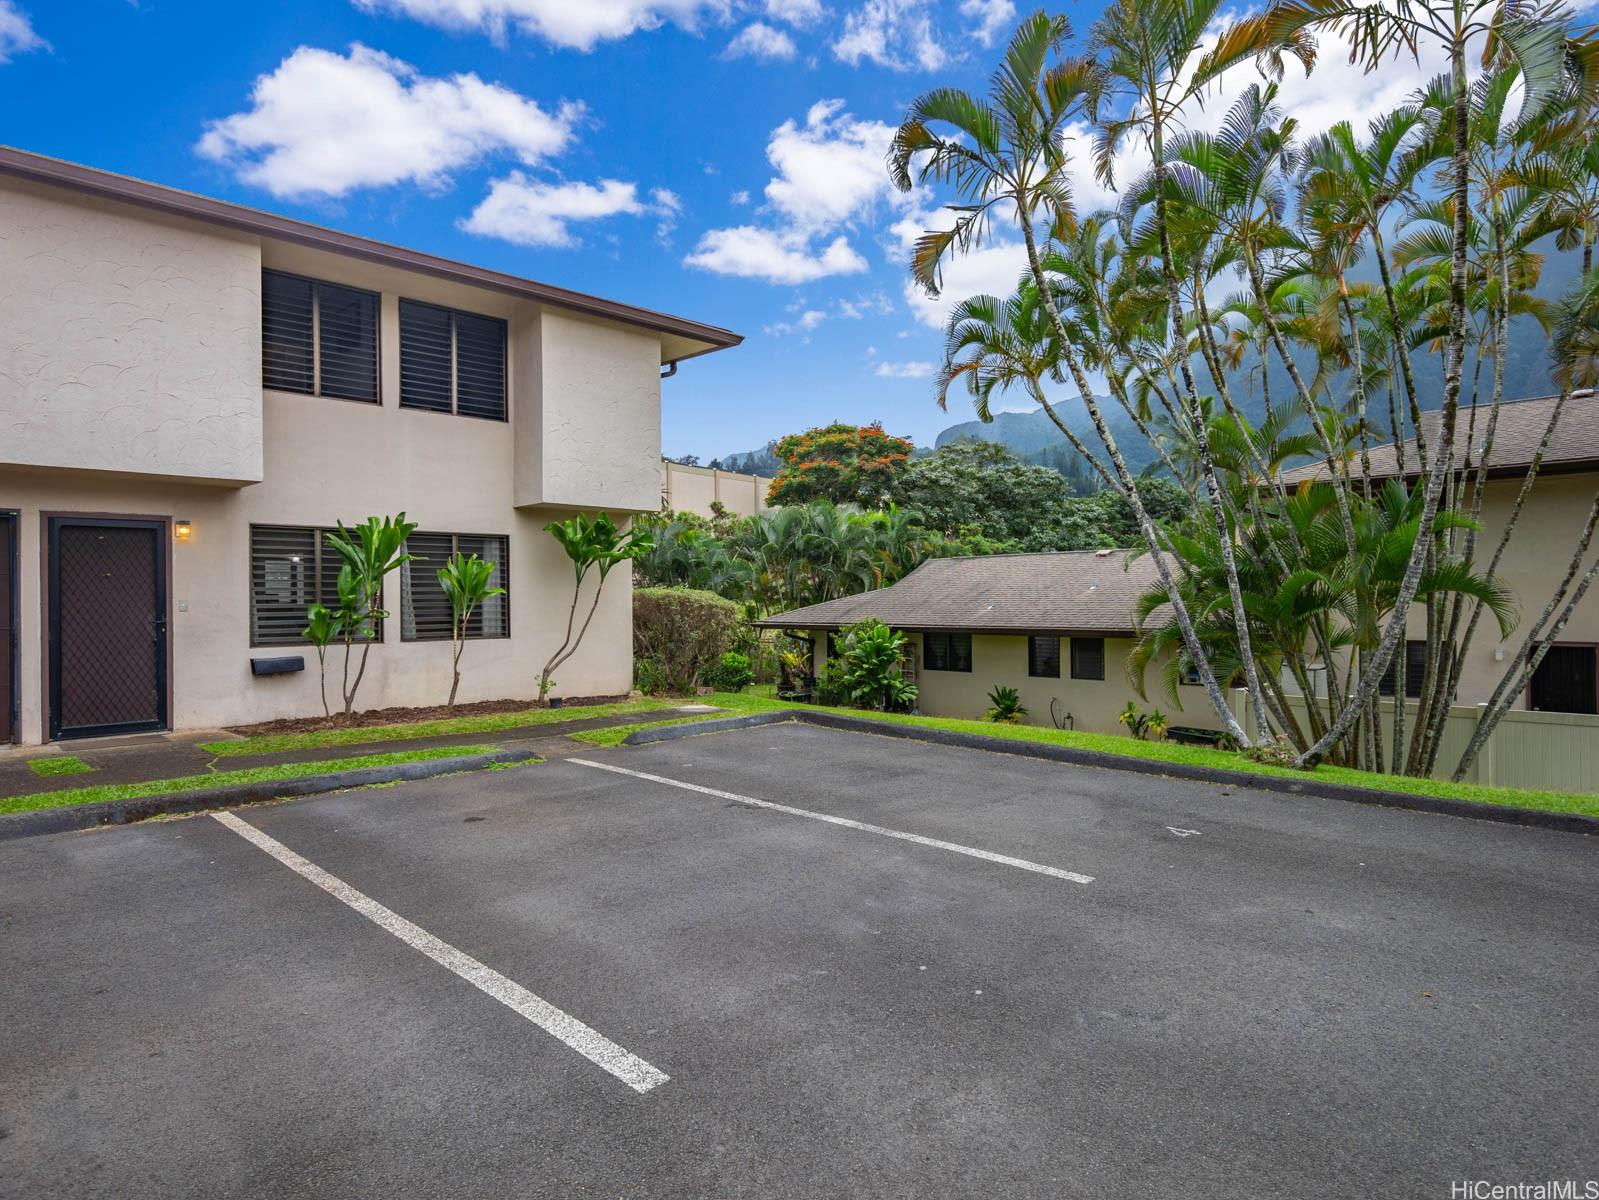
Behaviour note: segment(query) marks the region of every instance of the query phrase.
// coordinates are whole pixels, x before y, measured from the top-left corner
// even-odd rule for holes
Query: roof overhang
[[[663,363],[675,362],[739,345],[744,338],[729,330],[405,248],[149,182],[0,145],[0,174],[66,189],[259,236],[275,238],[400,269],[522,297],[544,305],[661,333]]]

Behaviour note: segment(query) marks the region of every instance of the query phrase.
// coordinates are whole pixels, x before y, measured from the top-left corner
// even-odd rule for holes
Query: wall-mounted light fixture
[[[192,535],[192,522],[187,519],[177,519],[174,524],[174,536],[176,541],[183,542],[191,541]]]

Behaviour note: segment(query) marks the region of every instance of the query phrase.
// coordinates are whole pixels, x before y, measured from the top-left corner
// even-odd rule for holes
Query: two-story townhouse
[[[443,703],[450,681],[449,613],[434,570],[454,549],[495,561],[496,583],[507,590],[474,622],[461,700],[526,696],[564,629],[573,572],[544,524],[577,511],[637,514],[660,505],[660,381],[686,359],[739,344],[735,333],[22,151],[0,150],[0,738],[25,742],[117,732],[210,727],[321,712],[315,656],[299,637],[309,602],[330,599],[338,568],[320,533],[374,514],[407,513],[419,526],[409,549],[429,559],[390,576],[384,620],[359,695],[360,708]],[[614,572],[582,650],[559,672],[559,695],[621,694],[631,687],[630,580]]]

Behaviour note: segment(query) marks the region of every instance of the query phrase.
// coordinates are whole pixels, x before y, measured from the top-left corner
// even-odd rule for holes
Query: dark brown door
[[[50,519],[51,689],[51,737],[64,738],[158,729],[166,727],[167,658],[165,530],[162,522],[62,517]]]
[[[1587,714],[1599,713],[1599,675],[1595,675],[1599,660],[1595,647],[1552,645],[1548,650],[1535,672],[1530,685],[1530,708],[1540,711]]]
[[[0,512],[0,742],[15,741],[17,717],[17,596],[17,558],[16,513]]]

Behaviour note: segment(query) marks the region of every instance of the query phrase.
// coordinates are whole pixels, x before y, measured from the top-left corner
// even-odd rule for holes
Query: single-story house
[[[1152,665],[1147,679],[1148,701],[1139,698],[1127,674],[1127,658],[1136,643],[1134,619],[1138,597],[1158,582],[1153,560],[1125,549],[938,558],[924,562],[892,586],[777,614],[756,623],[763,627],[790,631],[812,640],[815,670],[820,673],[831,650],[831,633],[872,616],[908,634],[912,646],[907,672],[919,688],[918,708],[933,715],[980,719],[989,707],[988,693],[997,685],[1015,686],[1029,712],[1027,723],[1100,732],[1118,732],[1117,715],[1129,700],[1164,711],[1171,723],[1214,729],[1222,724],[1197,684],[1178,686],[1183,707],[1177,708],[1164,691],[1158,666]]]
[[[655,513],[661,503],[660,383],[680,362],[739,343],[727,330],[22,151],[0,149],[0,693],[0,742],[207,727],[321,713],[315,655],[301,637],[308,603],[332,599],[338,564],[322,535],[339,524],[404,511],[419,527],[408,549],[427,559],[392,575],[358,707],[440,705],[451,685],[450,611],[434,570],[452,551],[474,552],[496,564],[495,582],[508,592],[485,606],[471,631],[460,700],[527,696],[565,628],[573,571],[545,524],[576,512]],[[632,685],[629,573],[613,572],[583,647],[559,672],[557,695],[625,694]]]

